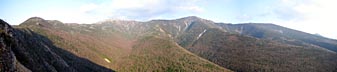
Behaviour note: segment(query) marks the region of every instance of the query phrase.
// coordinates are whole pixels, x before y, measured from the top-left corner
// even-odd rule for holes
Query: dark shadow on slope
[[[56,71],[61,72],[115,72],[112,70],[99,65],[92,62],[87,59],[79,57],[70,52],[56,46],[55,46],[51,40],[44,36],[36,33],[32,31],[29,29],[15,29],[14,32],[15,32],[14,37],[16,39],[17,43],[17,47],[13,48],[13,52],[14,52],[16,57],[18,58],[16,59],[26,67],[34,72],[47,72],[51,71],[52,72]]]

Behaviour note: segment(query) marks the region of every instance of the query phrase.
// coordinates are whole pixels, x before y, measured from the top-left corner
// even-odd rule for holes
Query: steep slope
[[[193,54],[185,50],[184,48],[180,47],[172,41],[167,38],[160,38],[153,36],[149,36],[151,37],[145,37],[137,41],[133,47],[133,51],[131,53],[129,57],[124,63],[130,64],[124,69],[127,70],[144,72],[142,71],[155,71],[164,72],[162,71],[169,72],[189,72],[196,71],[215,72],[219,71],[223,72],[226,72],[230,70],[225,70],[219,66],[212,63]]]
[[[16,71],[21,72],[30,72],[30,70],[25,67],[19,62],[18,61],[16,58],[15,54],[13,53],[12,48],[13,48],[17,47],[17,43],[13,37],[13,28],[7,24],[7,23],[0,19],[0,37],[1,35],[0,40],[0,72],[12,72]]]
[[[26,48],[12,48],[17,60],[24,66],[33,71],[42,69],[51,70],[57,70],[65,66],[69,65],[69,70],[81,71],[79,69],[88,67],[89,70],[84,69],[83,71],[94,70],[92,71],[107,70],[103,67],[119,71],[195,71],[218,72],[229,71],[231,70],[241,72],[332,72],[337,72],[337,67],[336,40],[326,38],[302,32],[271,24],[252,23],[246,24],[230,24],[218,23],[193,16],[170,20],[153,20],[145,22],[117,20],[107,20],[91,24],[62,23],[56,20],[46,20],[36,17],[31,18],[21,24],[14,29],[17,34],[13,39],[18,39],[18,45]],[[29,67],[33,63],[37,63],[36,67]],[[11,53],[5,47],[4,53]],[[41,62],[48,64],[49,65],[41,65]],[[91,63],[97,66],[90,67]],[[5,40],[5,44],[10,43]],[[3,37],[6,39],[6,33]],[[34,59],[29,58],[34,56]]]
[[[93,62],[99,65],[112,69],[119,71],[185,71],[207,71],[209,72],[230,71],[213,63],[199,57],[189,52],[175,44],[170,39],[167,35],[160,31],[160,28],[154,26],[156,25],[145,24],[141,22],[127,21],[113,21],[101,22],[97,24],[65,24],[61,22],[53,20],[47,20],[31,18],[16,27],[18,29],[22,29],[29,30],[36,33],[46,37],[51,40],[51,43],[55,44],[55,46],[59,48],[74,54],[75,55]],[[147,44],[151,44],[147,46],[142,46]]]
[[[6,23],[5,22],[1,20],[2,31],[4,35],[0,38],[4,38],[4,43],[7,45],[1,45],[8,49],[9,50],[10,50],[11,57],[7,57],[6,59],[10,59],[14,60],[14,64],[11,65],[16,66],[13,69],[7,68],[1,68],[1,70],[4,69],[4,71],[27,71],[42,72],[47,71],[56,72],[60,71],[61,72],[78,72],[76,71],[85,72],[95,71],[106,72],[112,72],[112,70],[102,67],[91,62],[87,60],[76,56],[53,45],[53,43],[43,36],[40,35],[28,29],[14,29]],[[6,64],[12,64],[10,63],[2,63],[1,66],[2,67],[2,65],[9,66]],[[6,52],[1,52],[1,54],[6,54]],[[1,62],[3,61],[2,59]]]
[[[291,45],[268,40],[258,39],[241,35],[235,34],[229,34],[222,31],[218,29],[210,29],[201,36],[199,40],[198,40],[190,46],[185,48],[194,53],[226,68],[236,71],[251,72],[255,71],[262,72],[260,71],[267,72],[289,72],[293,71],[304,72],[332,72],[336,71],[337,61],[337,57],[336,53],[323,49],[323,48],[299,46]]]
[[[218,26],[213,22],[209,20],[202,19],[194,16],[188,16],[190,17],[179,18],[181,19],[169,20],[155,20],[148,22],[148,23],[156,25],[160,28],[167,34],[171,36],[177,43],[184,47],[192,43],[197,39],[200,34],[201,33],[206,30],[212,28],[221,28]]]
[[[258,38],[273,40],[277,40],[278,41],[284,43],[296,45],[313,45],[331,50],[332,51],[337,52],[337,40],[334,40],[312,34],[307,33],[291,29],[272,24],[258,24],[254,23],[238,24],[233,25],[231,24],[226,24],[218,23],[218,25],[229,31],[233,33],[237,33],[245,35],[252,36]]]
[[[305,35],[310,37],[310,34],[285,28],[270,24],[226,24],[218,23],[191,16],[193,17],[189,17],[173,20],[158,20],[150,21],[150,23],[156,23],[161,30],[172,37],[178,44],[192,52],[217,64],[235,71],[251,72],[254,71],[264,71],[268,72],[271,71],[282,72],[287,71],[312,72],[323,71],[328,72],[332,72],[336,71],[336,67],[337,62],[336,53],[332,50],[323,46],[315,45],[308,43],[300,37]],[[315,40],[321,40],[318,42],[326,42],[325,38],[317,38],[316,36]],[[273,29],[283,29],[283,31],[277,30]],[[330,41],[332,44],[337,42]],[[278,34],[282,32],[286,34]],[[337,47],[335,46],[328,46],[331,47]]]

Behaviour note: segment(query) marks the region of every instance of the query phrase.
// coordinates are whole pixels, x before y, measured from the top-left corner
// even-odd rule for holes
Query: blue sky
[[[262,23],[272,23],[286,27],[314,34],[317,33],[327,37],[337,39],[337,1],[335,0],[0,0],[0,7],[1,9],[0,18],[8,22],[13,25],[17,25],[31,17],[37,16],[49,20],[59,20],[68,23],[92,23],[108,19],[117,19],[128,20],[147,21],[153,19],[174,19],[189,16],[196,16],[217,22],[232,23],[245,23],[249,22]]]

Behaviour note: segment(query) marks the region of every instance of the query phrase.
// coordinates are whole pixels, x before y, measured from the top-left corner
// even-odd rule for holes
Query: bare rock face
[[[21,72],[27,72],[31,71],[29,70],[16,60],[16,58],[11,48],[16,46],[16,42],[13,38],[13,28],[5,22],[2,20],[0,20],[0,72],[12,72],[16,71]]]
[[[0,32],[1,30],[0,46],[0,54],[1,52],[0,61],[1,59],[0,63],[0,67],[1,71],[13,71],[15,70],[14,66],[15,68],[14,63],[14,56],[12,52],[11,51],[10,44],[7,42],[11,41],[8,39],[12,37],[8,34],[8,25],[4,24],[4,23],[1,19],[1,28]]]

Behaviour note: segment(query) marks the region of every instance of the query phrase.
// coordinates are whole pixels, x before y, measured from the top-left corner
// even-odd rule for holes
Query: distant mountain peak
[[[208,23],[215,23],[213,21],[205,19],[195,16],[188,16],[186,17],[185,17],[177,19],[178,20],[182,20],[188,22],[192,22],[196,21]]]
[[[114,22],[121,22],[126,21],[130,21],[132,20],[128,20],[118,19],[106,19],[102,21],[99,22],[107,22],[105,21]]]
[[[44,19],[40,17],[32,17],[27,20],[28,21],[44,21]]]
[[[93,24],[134,24],[134,23],[139,21],[131,20],[115,19],[107,19],[102,21],[100,21]]]
[[[316,33],[314,34],[313,35],[321,37],[324,37],[318,33]]]
[[[194,16],[188,16],[183,18],[195,18],[202,19],[200,17]]]
[[[46,21],[46,20],[40,17],[32,17],[28,19],[27,20],[20,24],[20,26],[43,26],[43,27],[51,25]]]
[[[186,16],[188,17],[179,18],[182,19],[195,20],[204,20],[202,18],[195,16]]]

